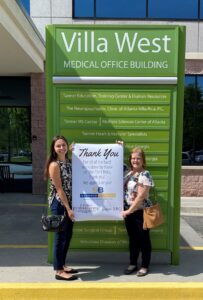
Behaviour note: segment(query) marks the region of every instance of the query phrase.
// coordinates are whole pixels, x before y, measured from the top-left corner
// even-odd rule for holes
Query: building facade
[[[0,107],[2,114],[8,113],[11,117],[10,124],[16,115],[13,111],[17,108],[24,108],[26,112],[20,111],[19,115],[26,114],[30,126],[27,132],[22,132],[23,136],[28,135],[28,139],[17,146],[18,137],[13,145],[7,138],[0,146],[0,154],[3,158],[3,163],[14,161],[14,157],[20,156],[28,159],[28,155],[23,155],[23,151],[27,153],[31,152],[32,156],[28,163],[32,163],[32,193],[37,194],[46,193],[46,184],[43,180],[43,169],[46,156],[46,112],[45,105],[46,101],[45,88],[45,27],[49,24],[147,24],[174,24],[186,26],[185,82],[185,98],[183,148],[182,187],[182,196],[203,196],[203,141],[201,137],[203,129],[203,0],[172,0],[168,1],[154,0],[49,0],[38,1],[32,0],[10,1],[0,0],[0,38],[5,41],[0,51],[1,58],[0,73],[0,94],[5,80],[13,86],[11,79],[15,82],[19,77],[24,78],[29,89],[26,98],[23,103],[22,96],[12,101],[9,97],[5,97],[8,93],[8,88],[0,98]],[[24,89],[25,83],[22,82],[16,89]],[[11,125],[6,131],[7,137],[12,129]],[[4,152],[9,154],[10,161],[4,156]],[[26,161],[18,161],[18,165]],[[5,143],[10,146],[6,148]]]

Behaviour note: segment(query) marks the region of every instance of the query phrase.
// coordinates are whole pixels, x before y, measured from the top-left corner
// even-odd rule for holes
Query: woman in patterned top
[[[71,163],[68,159],[68,143],[66,139],[62,136],[55,136],[52,141],[50,149],[50,154],[47,161],[45,169],[45,178],[50,180],[50,184],[49,205],[53,214],[56,215],[66,215],[66,225],[64,231],[55,233],[54,248],[54,269],[56,272],[55,278],[58,280],[74,280],[78,277],[72,274],[78,271],[65,265],[66,257],[69,247],[72,236],[74,217],[74,213],[72,209],[71,203],[72,185],[72,172]]]
[[[124,210],[122,211],[122,215],[125,219],[125,223],[129,238],[130,263],[128,267],[124,272],[126,274],[131,274],[137,270],[137,260],[141,251],[141,267],[136,274],[138,276],[143,276],[147,275],[151,257],[151,242],[149,233],[149,229],[145,230],[143,228],[143,208],[152,204],[149,198],[149,192],[150,188],[154,186],[152,178],[149,171],[145,170],[146,166],[146,161],[144,152],[142,148],[137,147],[132,150],[130,155],[129,162],[131,167],[131,171],[127,173],[124,177]]]

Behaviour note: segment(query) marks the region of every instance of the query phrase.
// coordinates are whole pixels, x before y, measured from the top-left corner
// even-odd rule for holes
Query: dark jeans
[[[67,220],[65,228],[65,230],[61,232],[57,232],[55,233],[54,244],[54,262],[53,264],[54,270],[62,270],[64,265],[65,265],[66,257],[69,248],[70,242],[72,237],[73,225],[74,224],[68,216],[66,218]],[[65,209],[55,198],[52,203],[51,208],[52,214],[59,215],[63,215]]]
[[[135,265],[137,265],[139,255],[140,251],[142,255],[141,260],[141,267],[146,268],[148,268],[150,263],[151,255],[151,242],[150,237],[149,230],[143,230],[143,210],[138,210],[133,213],[129,215],[125,218],[125,223],[129,238],[130,263],[130,264]]]

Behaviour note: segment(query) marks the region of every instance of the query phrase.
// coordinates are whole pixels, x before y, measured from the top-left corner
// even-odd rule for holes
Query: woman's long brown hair
[[[62,139],[67,145],[68,148],[68,143],[67,139],[63,136],[58,135],[53,137],[52,142],[50,146],[50,153],[47,159],[44,170],[44,178],[46,181],[49,177],[49,166],[51,162],[56,161],[57,161],[57,154],[54,149],[55,144],[57,140]],[[66,154],[66,158],[68,159],[68,151]]]

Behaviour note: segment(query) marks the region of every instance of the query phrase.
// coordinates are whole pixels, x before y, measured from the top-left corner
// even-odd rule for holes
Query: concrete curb
[[[100,300],[106,299],[110,300],[121,299],[127,299],[154,300],[177,299],[198,300],[203,299],[203,283],[186,283],[188,282],[176,283],[167,282],[161,283],[154,282],[148,283],[73,283],[62,282],[64,283],[31,283],[27,284],[23,283],[6,284],[0,284],[0,299],[27,300],[27,299],[38,300],[42,299],[45,300],[70,299],[85,300]]]

